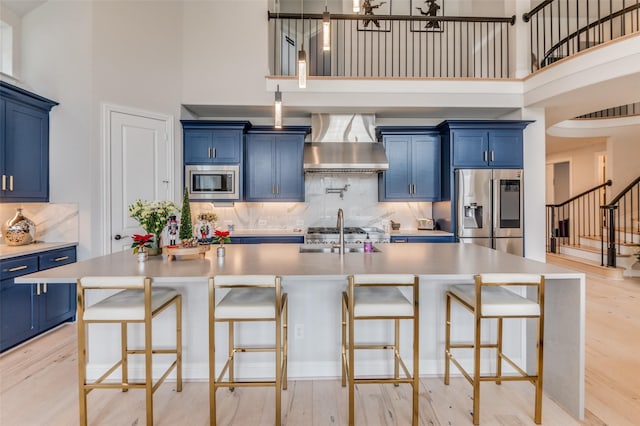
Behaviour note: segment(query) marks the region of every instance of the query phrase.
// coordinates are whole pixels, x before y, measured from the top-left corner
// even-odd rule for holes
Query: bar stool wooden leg
[[[282,329],[281,327],[282,319],[278,308],[276,313],[275,326],[275,401],[276,405],[275,412],[275,425],[280,426],[281,424],[281,398],[282,384],[281,380],[282,356]],[[277,299],[278,306],[280,303],[279,299]]]
[[[151,324],[152,318],[150,316],[145,319],[145,381],[146,403],[146,422],[147,426],[153,426],[153,390],[152,357],[152,328]],[[150,297],[144,302],[150,304]]]
[[[346,363],[347,359],[346,340],[346,329],[347,325],[346,314],[346,293],[343,292],[342,295],[341,312],[342,310],[342,322],[341,327],[342,331],[341,336],[341,353],[342,371],[341,386],[346,387],[347,366]]]
[[[77,335],[78,343],[78,351],[79,355],[78,359],[79,393],[79,420],[81,426],[87,426],[87,392],[84,387],[86,383],[86,339],[85,334],[86,330],[86,326],[80,315],[78,315],[78,331]],[[83,303],[83,299],[80,292],[78,292],[79,303]],[[83,312],[82,308],[79,312]]]
[[[419,373],[419,314],[420,310],[418,305],[419,301],[419,290],[417,284],[414,288],[414,313],[413,336],[413,403],[412,407],[413,411],[412,425],[418,425],[419,409],[419,388],[420,384]]]
[[[500,385],[501,383],[500,377],[502,376],[502,365],[503,333],[503,318],[501,317],[497,319],[497,346],[496,351],[497,349],[496,358],[496,376],[499,378],[496,380],[496,384]]]
[[[287,373],[288,351],[288,299],[285,295],[285,300],[283,306],[283,322],[282,327],[284,335],[283,350],[283,359],[281,364],[283,372],[282,373],[282,389],[287,391],[288,378],[287,380],[288,371]]]
[[[216,394],[218,386],[216,379],[216,372],[215,368],[216,356],[216,339],[215,304],[215,288],[213,280],[210,277],[209,282],[209,386],[210,408],[210,425],[216,425],[217,421],[217,411]]]
[[[127,322],[121,322],[121,357],[122,365],[121,370],[122,380],[122,384],[128,384],[128,347]],[[129,388],[123,388],[121,392],[127,392]]]
[[[400,347],[399,349],[400,343],[400,323],[398,319],[395,319],[394,322],[394,379],[399,379],[399,359]],[[394,387],[399,387],[399,383],[394,383]]]
[[[445,337],[445,361],[444,384],[449,386],[450,380],[450,358],[449,356],[451,348],[451,342],[450,344],[451,334],[451,297],[449,293],[447,293],[446,298],[446,314]]]
[[[176,389],[177,393],[182,391],[182,297],[178,296],[176,303],[176,369],[177,367],[176,378],[177,382]]]
[[[473,387],[473,425],[479,425],[480,405],[480,366],[481,344],[481,318],[478,313],[478,310],[475,310],[475,325],[474,348],[474,364]]]
[[[234,375],[234,370],[235,348],[234,338],[235,332],[234,321],[228,321],[228,346],[229,368],[228,373],[229,381],[232,382],[235,380]],[[230,386],[230,391],[233,392],[235,388]]]

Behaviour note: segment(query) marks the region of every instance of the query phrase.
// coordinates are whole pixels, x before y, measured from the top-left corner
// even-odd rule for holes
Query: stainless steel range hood
[[[389,166],[383,145],[375,141],[375,118],[373,114],[312,114],[312,142],[304,145],[304,172],[309,173],[374,173],[387,170]]]

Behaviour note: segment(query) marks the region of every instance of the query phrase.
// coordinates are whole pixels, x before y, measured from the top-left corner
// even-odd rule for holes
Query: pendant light
[[[359,13],[360,11],[360,5],[359,0],[353,0],[353,12],[355,13]]]
[[[304,50],[304,42],[301,42],[301,50],[298,51],[298,62],[297,66],[298,76],[298,84],[299,88],[306,88],[307,72],[306,52]],[[304,40],[304,25],[303,4],[303,0],[301,0],[301,8],[302,30],[302,39]]]
[[[279,85],[277,85],[277,89],[275,93],[274,112],[274,126],[277,130],[282,128],[282,94],[279,89]]]
[[[330,51],[331,39],[331,31],[330,27],[331,21],[330,14],[327,8],[327,0],[325,0],[325,10],[322,15],[323,37],[323,51]]]

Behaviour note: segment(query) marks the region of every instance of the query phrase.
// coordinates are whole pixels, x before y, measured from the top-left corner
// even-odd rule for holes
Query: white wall
[[[0,16],[1,20],[11,27],[12,37],[12,50],[11,55],[12,69],[11,76],[19,80],[21,76],[21,55],[22,35],[21,37],[22,29],[22,21],[19,16],[18,16],[0,3]],[[5,49],[5,42],[3,39],[3,49]],[[7,59],[3,56],[3,62]]]
[[[607,148],[607,143],[604,139],[599,143],[592,143],[585,147],[547,155],[546,160],[547,164],[563,162],[567,161],[570,162],[570,180],[571,196],[576,195],[597,185],[603,182],[598,182],[597,157],[598,153],[606,152]],[[555,200],[559,202],[565,200]]]

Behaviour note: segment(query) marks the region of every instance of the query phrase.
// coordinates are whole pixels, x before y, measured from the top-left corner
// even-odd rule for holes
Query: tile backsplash
[[[236,229],[287,229],[298,228],[305,229],[310,226],[335,226],[338,208],[343,208],[346,226],[381,226],[391,220],[401,223],[401,228],[417,228],[417,218],[432,217],[432,202],[378,202],[378,175],[309,174],[305,176],[306,202],[234,203],[232,207],[222,207],[206,202],[191,202],[191,211],[194,218],[200,213],[213,212],[218,216],[217,225],[223,228],[232,223]],[[341,197],[338,190],[346,187]],[[334,193],[327,193],[328,188],[333,189]]]
[[[22,215],[33,221],[36,226],[36,232],[35,239],[38,241],[55,242],[75,242],[79,241],[78,225],[78,204],[72,204],[30,203],[2,203],[0,206],[0,223],[4,224],[16,214],[16,208],[22,208]],[[0,237],[0,244],[4,244],[4,240]]]

